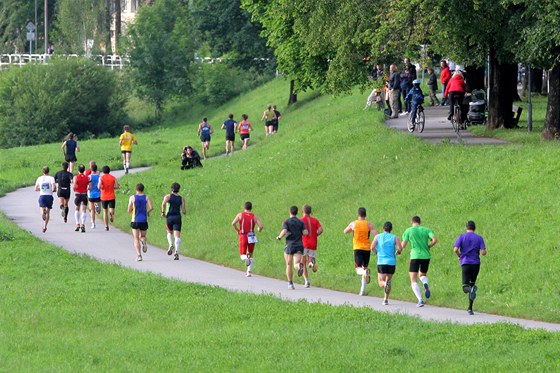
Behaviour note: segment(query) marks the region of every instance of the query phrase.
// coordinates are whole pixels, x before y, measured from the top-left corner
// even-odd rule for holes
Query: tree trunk
[[[105,10],[105,34],[106,32],[105,41],[105,49],[106,49],[105,53],[110,54],[112,54],[112,43],[111,34],[112,16],[111,12],[112,4],[112,0],[106,0],[105,5],[106,9]]]
[[[547,140],[560,140],[560,65],[556,65],[553,69],[549,71],[549,91],[547,105],[547,109],[543,131],[541,134],[541,138]]]
[[[295,82],[296,81],[292,80],[290,82],[290,92],[289,97],[288,106],[297,102],[297,94],[294,92]]]
[[[122,24],[121,19],[122,10],[121,9],[121,0],[115,0],[115,46],[114,44],[115,49],[115,53],[119,54],[118,53],[118,44],[121,33]]]
[[[487,128],[489,130],[500,128],[514,128],[512,108],[514,99],[517,95],[517,64],[511,63],[501,63],[496,59],[494,51],[491,50],[489,58],[490,79],[489,108],[489,118]]]
[[[530,68],[531,80],[531,92],[534,93],[540,93],[542,92],[543,82],[543,69]]]
[[[466,66],[466,79],[467,91],[470,92],[475,89],[481,90],[485,90],[485,71],[484,67]]]

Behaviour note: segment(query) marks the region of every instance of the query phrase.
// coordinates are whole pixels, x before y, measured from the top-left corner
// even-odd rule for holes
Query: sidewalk
[[[560,324],[549,323],[478,313],[470,317],[466,311],[426,305],[422,308],[417,308],[415,303],[391,300],[389,306],[381,306],[382,298],[364,296],[314,287],[307,289],[300,285],[296,285],[296,290],[288,290],[286,281],[254,275],[250,278],[244,277],[246,272],[181,256],[179,261],[174,261],[163,249],[148,245],[149,249],[142,262],[137,262],[130,233],[121,231],[113,227],[107,232],[103,228],[103,224],[97,224],[98,228],[94,230],[90,229],[89,216],[86,225],[86,233],[77,233],[73,231],[73,222],[64,224],[59,214],[58,206],[53,210],[47,233],[41,233],[41,222],[37,203],[38,195],[30,186],[8,194],[0,200],[0,210],[20,227],[46,241],[63,248],[71,253],[84,254],[101,261],[116,264],[131,269],[159,274],[166,277],[191,282],[221,287],[233,291],[247,292],[259,294],[269,294],[285,300],[295,301],[304,300],[313,303],[323,303],[333,305],[349,305],[359,307],[367,307],[375,311],[395,313],[417,317],[423,320],[464,324],[492,323],[503,322],[515,324],[527,329],[544,329],[550,331],[560,331]],[[118,197],[116,214],[124,213],[125,197]],[[111,173],[118,177],[123,175],[122,170]],[[147,168],[130,170],[132,172],[141,172]],[[78,236],[89,239],[77,240]]]
[[[507,141],[495,138],[481,137],[473,135],[467,130],[459,131],[459,137],[454,131],[450,121],[447,120],[449,106],[442,107],[440,106],[429,106],[429,104],[425,104],[425,117],[426,121],[424,130],[421,134],[416,131],[411,134],[414,135],[433,144],[438,144],[448,140],[452,144],[460,144],[462,140],[462,145],[499,145],[510,144]],[[386,119],[386,125],[391,128],[408,133],[407,125],[408,115],[403,115],[395,119]]]

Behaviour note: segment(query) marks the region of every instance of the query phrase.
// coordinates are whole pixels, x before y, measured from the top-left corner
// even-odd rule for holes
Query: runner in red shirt
[[[309,289],[310,285],[308,274],[308,265],[315,273],[317,270],[317,265],[316,261],[317,251],[317,237],[323,233],[322,227],[319,221],[315,218],[311,216],[311,206],[306,204],[302,207],[303,213],[301,220],[304,224],[309,234],[302,237],[304,248],[304,253],[302,258],[302,262],[304,265],[304,270],[303,274],[305,281],[305,287]]]
[[[88,202],[87,198],[87,194],[89,179],[85,174],[85,165],[81,164],[78,167],[78,173],[73,179],[74,190],[75,198],[74,202],[75,206],[75,216],[76,226],[75,231],[85,233],[85,223],[87,215],[87,211],[86,211]]]
[[[243,144],[242,149],[244,150],[247,148],[250,137],[250,133],[253,129],[251,124],[248,120],[248,115],[246,114],[242,114],[242,120],[239,124],[237,130],[239,133]]]
[[[254,246],[257,241],[254,231],[256,225],[258,232],[262,231],[263,226],[259,218],[252,213],[252,202],[246,202],[244,206],[244,211],[236,215],[235,219],[231,222],[233,227],[238,233],[239,241],[239,252],[241,260],[245,261],[247,268],[246,276],[251,278],[252,265],[254,260],[253,256]]]
[[[114,219],[114,215],[115,201],[116,200],[115,193],[115,189],[119,189],[119,185],[116,179],[113,175],[110,175],[110,170],[109,166],[103,166],[102,170],[103,174],[99,178],[98,188],[101,192],[101,200],[103,211],[103,218],[105,225],[105,230],[109,231],[108,220],[109,216],[112,223]]]

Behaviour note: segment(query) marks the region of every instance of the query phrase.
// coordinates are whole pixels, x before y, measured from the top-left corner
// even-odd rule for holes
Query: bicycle
[[[453,114],[451,120],[452,125],[455,132],[458,133],[461,128],[461,109],[458,103],[455,103],[453,107]]]
[[[425,122],[425,118],[424,109],[422,105],[423,104],[418,104],[416,112],[416,116],[414,120],[410,119],[410,123],[408,126],[408,130],[411,134],[417,127],[418,131],[418,132],[422,133],[424,129]]]

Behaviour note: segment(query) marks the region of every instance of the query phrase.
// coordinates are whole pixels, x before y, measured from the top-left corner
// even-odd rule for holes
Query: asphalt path
[[[507,141],[495,138],[476,136],[471,133],[467,130],[461,130],[458,134],[454,131],[450,121],[447,120],[448,114],[449,106],[433,106],[425,105],[425,127],[422,133],[415,131],[411,134],[420,138],[433,144],[437,144],[448,141],[452,144],[475,145],[500,145],[509,144]],[[403,114],[394,119],[387,119],[386,124],[389,128],[408,133],[407,127],[408,115]]]
[[[114,263],[130,269],[158,274],[169,278],[206,285],[216,286],[233,291],[272,295],[284,300],[294,301],[305,300],[312,303],[323,303],[335,306],[342,305],[349,305],[357,307],[367,307],[375,311],[396,313],[416,317],[426,321],[447,322],[462,324],[496,323],[501,322],[515,324],[528,329],[544,329],[550,331],[560,331],[560,324],[541,322],[475,312],[473,316],[468,315],[466,311],[428,305],[418,309],[415,303],[391,300],[389,306],[383,306],[381,297],[365,296],[314,287],[306,288],[296,283],[296,290],[288,290],[286,281],[255,275],[247,279],[244,271],[205,262],[181,255],[179,261],[172,260],[172,256],[168,256],[165,249],[148,244],[148,252],[143,255],[143,262],[137,262],[131,234],[112,227],[107,232],[103,228],[103,224],[98,222],[97,229],[90,229],[89,215],[86,222],[86,233],[74,232],[73,215],[71,210],[68,223],[64,224],[59,213],[57,201],[55,201],[47,233],[41,233],[42,223],[37,202],[39,193],[27,186],[0,198],[0,211],[21,228],[46,241],[73,253],[89,256],[103,262]],[[116,214],[122,214],[127,200],[123,197],[117,200]],[[368,288],[379,295],[382,290],[372,281]],[[116,171],[112,174],[118,177],[123,176],[123,171]],[[131,172],[142,172],[146,168],[132,169]],[[467,298],[458,291],[457,297],[464,297],[466,304]],[[437,297],[437,289],[432,289],[433,294]]]

